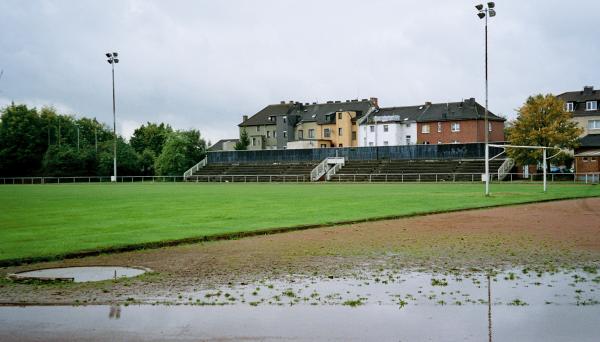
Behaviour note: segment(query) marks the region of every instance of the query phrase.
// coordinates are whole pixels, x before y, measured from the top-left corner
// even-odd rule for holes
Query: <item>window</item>
[[[369,142],[369,146],[373,146],[375,144],[373,142]]]
[[[388,129],[388,125],[383,125],[383,128],[384,132],[388,132],[389,128]]]
[[[341,128],[338,128],[338,136],[342,136],[343,132],[343,128],[339,127]]]
[[[388,146],[389,145],[388,141],[384,141],[383,144],[384,142],[384,146]]]
[[[256,138],[253,137],[252,140],[252,146],[256,146]]]
[[[565,110],[568,112],[573,112],[574,110],[574,103],[572,102],[569,102],[565,103]]]
[[[425,145],[429,145],[430,144],[429,141],[423,141],[424,146]]]
[[[588,162],[588,158],[587,157],[583,157],[583,162]]]
[[[287,117],[283,117],[283,123],[286,124],[287,122]]]
[[[409,124],[408,122],[406,125],[407,128],[410,128],[411,126],[410,122]]]
[[[440,133],[442,132],[442,122],[438,122],[437,125],[437,132]]]
[[[283,138],[287,138],[287,131],[283,131]]]
[[[587,101],[586,104],[586,110],[589,111],[597,110],[597,101]]]
[[[425,134],[429,134],[430,132],[430,125],[428,124],[424,124],[426,125],[422,125],[422,133]]]
[[[600,120],[589,120],[588,123],[588,128],[591,129],[600,129]]]
[[[489,132],[492,132],[492,124],[490,121],[488,124],[488,128]]]
[[[303,139],[304,138],[303,134],[303,130],[299,130],[298,133],[299,139]]]
[[[375,126],[371,125],[373,126],[370,126],[370,132],[374,132],[375,130]]]
[[[309,129],[308,132],[308,137],[312,139],[313,137],[314,139],[314,129]]]
[[[460,123],[456,122],[451,124],[451,131],[454,132],[460,132]]]
[[[273,121],[273,123],[276,119],[276,116],[269,116],[268,119],[269,121]]]
[[[277,136],[277,132],[275,131],[273,131],[273,138],[276,138]]]
[[[338,147],[343,147],[343,144],[339,144]]]
[[[256,131],[259,132],[260,130],[260,126],[256,126]]]
[[[340,113],[342,112],[338,113],[338,120],[341,120],[342,118],[342,113]]]
[[[357,140],[357,133],[356,131],[352,131],[352,139],[353,141]]]
[[[328,146],[325,144],[321,144],[321,146],[320,144],[321,148],[325,148]]]
[[[329,128],[325,128],[324,131],[324,136],[325,138],[329,138],[331,136],[331,132]]]
[[[410,135],[406,135],[406,145],[410,145],[411,143],[411,137]]]
[[[268,131],[266,132],[267,134],[267,138],[270,138],[270,133],[272,132]]]

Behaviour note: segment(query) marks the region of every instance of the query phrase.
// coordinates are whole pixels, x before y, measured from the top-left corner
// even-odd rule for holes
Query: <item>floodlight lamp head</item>
[[[111,53],[107,53],[105,54],[107,58],[113,57],[112,56],[112,54]]]
[[[489,9],[495,8],[495,3],[493,2],[488,2],[487,4]]]
[[[493,9],[489,9],[489,16],[492,17],[496,16],[496,11]]]
[[[106,61],[110,64],[114,63],[113,62],[113,61],[114,60],[110,59]]]
[[[116,63],[119,63],[119,59],[114,59],[115,64]]]
[[[482,19],[487,15],[483,12],[480,12],[477,14],[480,19]]]
[[[478,11],[482,11],[483,9],[483,5],[481,4],[476,5],[475,7]]]
[[[114,57],[118,57],[118,53],[116,52],[114,52],[112,53]]]

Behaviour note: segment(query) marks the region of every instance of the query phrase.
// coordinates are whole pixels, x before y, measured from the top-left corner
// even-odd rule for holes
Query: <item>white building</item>
[[[417,143],[417,121],[413,118],[415,111],[406,111],[407,107],[400,108],[382,108],[371,113],[359,122],[358,137],[359,146],[363,147],[376,146],[388,146],[409,145]]]

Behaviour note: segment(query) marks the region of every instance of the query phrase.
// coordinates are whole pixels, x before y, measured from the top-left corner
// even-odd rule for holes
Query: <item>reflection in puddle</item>
[[[42,279],[59,279],[68,280],[76,282],[86,282],[97,281],[121,278],[125,278],[138,276],[146,272],[144,269],[131,267],[111,266],[83,266],[79,267],[72,267],[52,268],[36,270],[18,273],[13,275],[17,279],[33,279],[37,278]]]
[[[489,341],[597,341],[597,328],[600,322],[600,278],[595,269],[581,270],[565,270],[541,273],[520,269],[490,275],[482,273],[438,274],[419,272],[381,272],[349,278],[291,278],[274,281],[266,280],[251,284],[244,284],[178,294],[179,302],[166,305],[19,307],[0,307],[0,340],[74,340],[78,339],[123,340],[133,339],[174,340],[298,340],[302,341],[325,340],[361,341],[366,340],[386,340],[482,341],[487,337]]]

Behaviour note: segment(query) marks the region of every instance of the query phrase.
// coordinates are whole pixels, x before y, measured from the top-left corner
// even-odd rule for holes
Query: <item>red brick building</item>
[[[474,98],[460,102],[432,104],[426,103],[423,111],[417,119],[417,144],[424,144],[472,143],[485,141],[485,108],[476,102]],[[502,142],[505,140],[504,131],[504,125],[505,119],[488,112],[489,142]]]

